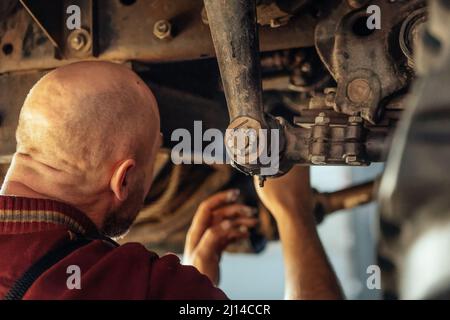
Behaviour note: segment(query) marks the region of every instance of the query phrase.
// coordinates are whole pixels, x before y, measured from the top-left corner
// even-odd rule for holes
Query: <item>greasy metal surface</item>
[[[120,1],[96,0],[98,10],[94,19],[94,23],[97,27],[95,34],[98,41],[98,58],[106,60],[126,61],[130,60],[147,61],[171,61],[197,59],[207,57],[213,57],[215,53],[208,25],[202,23],[201,14],[203,6],[203,0],[191,0],[161,1],[157,0],[137,1],[131,5],[124,5]],[[11,44],[13,48],[12,54],[4,55],[0,50],[0,73],[22,70],[47,69],[79,60],[77,59],[58,60],[54,56],[54,47],[47,37],[24,9],[22,8],[8,17],[8,22],[4,25],[10,27],[0,31],[0,45]],[[278,28],[273,28],[266,26],[260,28],[260,44],[261,50],[265,51],[314,45],[313,37],[316,20],[308,15],[298,15],[286,25]],[[160,40],[153,34],[154,24],[163,18],[172,24],[173,39],[166,40]],[[64,12],[57,15],[62,19],[68,16]]]
[[[62,0],[54,2],[50,7],[45,1],[20,0],[20,2],[28,13],[33,19],[35,23],[39,26],[55,48],[55,56],[61,58],[67,59],[74,58],[85,58],[93,55],[93,36],[94,32],[93,27],[93,0]],[[66,12],[66,8],[73,5],[79,7],[81,12],[80,17],[80,29],[70,30],[66,25],[66,20],[69,16]]]
[[[259,59],[259,47],[256,16],[256,4],[254,0],[249,1],[231,0],[227,1],[217,0],[204,0],[205,6],[208,17],[209,24],[218,62],[231,121],[238,117],[248,117],[259,122],[259,126],[265,127],[263,115],[261,75]]]
[[[284,155],[285,159],[293,163],[321,165],[352,165],[357,166],[370,164],[372,162],[384,161],[388,149],[390,145],[387,136],[388,132],[385,130],[371,132],[359,119],[352,117],[348,117],[346,123],[342,123],[340,118],[337,118],[338,122],[335,122],[336,118],[330,118],[326,112],[322,112],[315,118],[315,122],[312,126],[294,127],[289,125],[285,126],[284,133],[286,140],[286,151]]]
[[[334,82],[329,80],[329,75],[324,69],[315,52],[314,47],[290,49],[294,46],[312,45],[313,29],[316,23],[310,12],[302,10],[308,1],[276,1],[282,11],[292,14],[287,25],[278,28],[258,27],[261,50],[283,48],[283,51],[265,53],[260,62],[263,68],[270,71],[268,76],[281,76],[283,81],[277,81],[277,90],[296,92],[302,97],[298,106],[282,97],[276,102],[295,113],[294,123],[301,128],[292,127],[282,120],[275,120],[263,114],[261,106],[259,70],[257,43],[245,40],[257,39],[256,33],[252,33],[250,29],[255,28],[254,17],[249,29],[234,23],[229,24],[234,49],[248,46],[247,55],[240,56],[242,64],[236,69],[237,64],[229,63],[222,64],[222,70],[231,74],[224,88],[228,93],[227,85],[235,90],[228,95],[233,102],[232,115],[246,113],[247,117],[260,123],[256,128],[263,127],[266,121],[275,127],[281,122],[286,127],[281,132],[281,167],[288,168],[294,163],[360,165],[382,160],[389,145],[385,138],[390,128],[394,126],[399,113],[403,106],[400,94],[384,102],[376,125],[369,126],[366,120],[363,125],[349,123],[347,116],[339,103]],[[138,1],[131,5],[126,5],[119,1],[101,1],[95,2],[101,10],[93,11],[97,49],[100,59],[116,60],[151,61],[159,62],[171,60],[196,59],[214,54],[210,33],[210,25],[214,30],[214,21],[201,16],[203,1]],[[178,69],[161,64],[134,63],[134,67],[153,70],[155,65],[161,66],[160,72],[168,68],[160,79],[164,84],[155,90],[161,105],[165,131],[165,142],[170,145],[170,130],[185,126],[185,122],[201,119],[208,125],[224,128],[228,118],[218,102],[212,100],[223,95],[215,84],[217,80],[216,75],[208,70],[216,69],[216,64],[211,64],[204,74],[197,72],[188,81],[180,75],[192,72],[182,66],[188,62],[181,62]],[[24,10],[12,10],[7,23],[0,25],[0,46],[11,44],[11,52],[0,51],[0,70],[48,69],[57,65],[69,63],[76,59],[58,60],[54,58],[54,47],[39,27]],[[362,106],[377,90],[367,78],[360,76],[350,80],[346,85],[344,68],[337,82],[351,100]],[[317,4],[320,11],[321,26],[335,25],[356,13],[348,7],[336,7],[336,3],[326,2],[326,9]],[[21,102],[9,102],[13,97],[0,97],[0,103],[7,118],[11,119],[17,115]],[[359,50],[361,46],[374,45],[374,40],[369,37],[360,43],[353,40],[346,50],[354,51],[353,44]],[[188,93],[194,89],[193,83],[206,88],[208,99],[200,98],[197,92]],[[153,34],[158,21],[164,21],[169,34]],[[1,90],[13,92],[18,85],[15,81],[5,82]],[[13,133],[9,132],[9,142],[0,147],[10,153],[13,149]],[[322,111],[330,118],[329,124],[314,123]],[[213,14],[226,13],[233,9],[228,1],[225,11],[213,10]],[[24,85],[17,93],[23,100],[27,90]],[[399,42],[394,31],[388,38],[395,43]],[[183,114],[181,123],[173,116],[175,108],[177,114]],[[239,15],[228,15],[224,19],[233,22]],[[330,68],[330,60],[322,55],[326,66]],[[333,58],[334,41],[328,55]],[[294,4],[293,8],[283,7],[287,3]],[[355,66],[360,61],[355,53]],[[326,11],[331,11],[333,15],[327,16]],[[240,54],[245,51],[233,51]],[[240,5],[248,6],[250,2]]]
[[[369,30],[366,26],[367,16],[365,6],[360,9],[355,10],[344,1],[325,19],[317,26],[315,35],[316,46],[321,57],[337,82],[336,101],[336,110],[350,115],[360,113],[363,118],[372,123],[378,122],[380,101],[404,88],[408,81],[409,72],[405,69],[407,62],[399,47],[398,33],[397,28],[414,10],[424,5],[424,1],[417,0],[409,1],[383,1],[379,0],[369,2],[379,6],[381,10],[381,30]]]
[[[280,144],[280,141],[269,141],[268,135],[264,136],[261,130],[269,128],[265,119],[262,101],[262,91],[261,70],[259,56],[259,45],[256,14],[256,1],[231,0],[227,1],[217,0],[205,0],[204,2],[219,67],[230,118],[230,124],[226,133],[225,140],[227,151],[236,167],[247,173],[259,175],[262,166],[259,162],[260,157],[266,150],[270,150],[270,143]]]

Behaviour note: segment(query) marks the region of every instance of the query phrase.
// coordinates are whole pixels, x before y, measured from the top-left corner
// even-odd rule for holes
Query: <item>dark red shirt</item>
[[[25,294],[24,299],[226,299],[226,295],[219,289],[215,287],[207,277],[201,274],[193,267],[181,265],[177,255],[170,254],[159,257],[138,243],[130,243],[117,247],[103,240],[95,240],[85,246],[78,249],[70,254],[41,275]],[[51,250],[69,241],[73,241],[78,233],[87,237],[98,237],[98,232],[94,224],[80,211],[68,205],[56,201],[7,196],[0,196],[0,300],[32,264]],[[68,289],[67,280],[71,275],[67,270],[73,264],[80,268],[81,289]]]

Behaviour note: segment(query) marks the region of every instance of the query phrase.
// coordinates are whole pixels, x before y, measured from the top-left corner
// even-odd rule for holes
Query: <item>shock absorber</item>
[[[204,0],[205,7],[218,62],[230,117],[230,124],[225,135],[225,145],[233,165],[247,174],[265,176],[270,176],[278,174],[278,163],[281,144],[283,131],[275,119],[266,119],[263,110],[261,76],[259,54],[258,28],[256,18],[256,4],[254,0],[243,1],[239,0]]]

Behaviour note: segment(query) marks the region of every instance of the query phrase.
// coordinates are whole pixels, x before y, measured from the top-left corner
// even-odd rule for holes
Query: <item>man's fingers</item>
[[[239,219],[234,219],[232,220],[228,219],[221,222],[220,225],[222,229],[227,230],[239,229],[242,230],[245,228],[250,228],[256,226],[258,222],[258,219],[254,218],[237,218]]]
[[[238,189],[230,189],[232,190],[223,191],[213,195],[205,200],[201,203],[193,220],[192,225],[193,227],[197,227],[194,225],[202,225],[206,223],[211,217],[211,212],[220,207],[226,204],[235,202],[237,199],[240,193]]]
[[[187,241],[189,246],[195,247],[198,243],[206,230],[212,222],[212,212],[217,208],[226,204],[232,203],[236,201],[240,193],[238,189],[232,189],[217,193],[203,201],[200,205],[195,215],[188,233],[188,237]]]
[[[218,256],[227,245],[227,239],[226,235],[228,231],[220,225],[218,225],[208,229],[200,241],[198,245],[200,252],[203,252],[204,255],[218,254]]]
[[[214,210],[213,215],[213,222],[211,223],[215,224],[220,223],[222,220],[243,217],[253,217],[257,214],[257,209],[241,204],[232,204],[221,208]]]
[[[244,239],[249,237],[250,233],[249,235],[248,229],[244,228],[243,230],[238,230],[230,231],[228,235],[227,236],[227,246],[232,243],[238,240]]]
[[[236,201],[240,193],[240,189],[232,189],[224,191],[215,194],[202,202],[199,208],[203,210],[213,210],[228,203],[232,203]]]
[[[246,230],[232,229],[223,230],[220,226],[216,226],[216,227],[208,229],[205,233],[198,246],[201,250],[200,251],[205,255],[216,255],[220,256],[227,246],[238,239],[246,238],[249,234],[247,228],[244,229]]]
[[[220,254],[224,250],[227,245],[236,240],[243,238],[248,237],[249,233],[249,229],[255,226],[258,222],[258,220],[254,218],[241,218],[232,220],[228,219],[224,220],[221,223],[210,228],[206,231],[198,246],[201,247],[202,252],[210,252],[216,254]]]

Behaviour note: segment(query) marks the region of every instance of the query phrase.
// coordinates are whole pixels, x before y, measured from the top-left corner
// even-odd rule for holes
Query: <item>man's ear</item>
[[[114,194],[116,198],[120,201],[124,201],[128,196],[129,190],[129,186],[130,172],[135,166],[135,160],[131,159],[128,159],[121,162],[116,168],[111,179],[110,183],[110,187]]]

